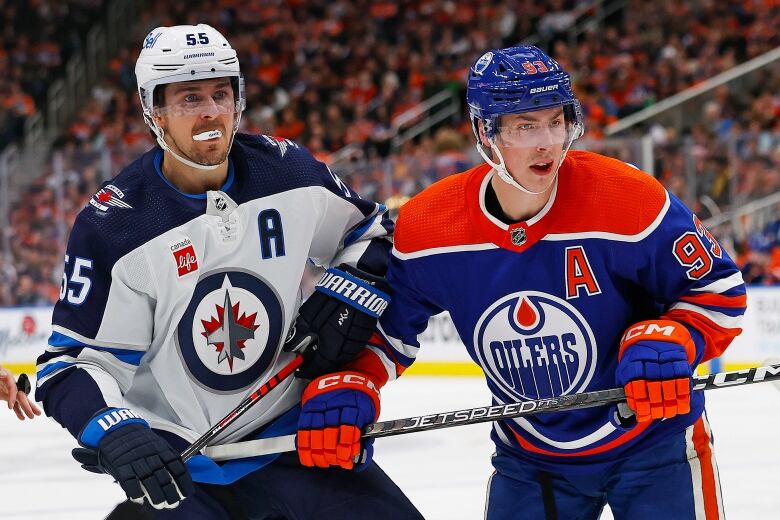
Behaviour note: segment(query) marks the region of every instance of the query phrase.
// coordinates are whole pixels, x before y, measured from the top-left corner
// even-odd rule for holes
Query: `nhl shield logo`
[[[217,196],[214,200],[214,202],[216,209],[223,212],[227,209],[228,205],[224,198]]]
[[[511,241],[513,245],[519,246],[523,245],[527,241],[527,236],[525,228],[517,228],[511,230]]]

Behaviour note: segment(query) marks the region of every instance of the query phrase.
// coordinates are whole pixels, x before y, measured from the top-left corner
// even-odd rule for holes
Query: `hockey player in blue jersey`
[[[373,383],[375,365],[390,364],[384,353],[369,351],[359,356],[389,298],[383,290],[392,229],[383,206],[361,199],[304,149],[285,139],[236,134],[246,99],[237,56],[223,36],[209,25],[159,27],[146,36],[136,69],[143,114],[159,145],[138,159],[95,194],[75,222],[68,244],[61,294],[53,315],[53,332],[46,352],[38,358],[38,397],[47,413],[71,432],[82,446],[72,453],[86,470],[111,474],[130,499],[156,519],[356,518],[422,518],[414,506],[370,458],[370,448],[359,445],[359,429],[379,416],[378,384]],[[294,454],[257,456],[217,463],[202,453],[185,465],[178,454],[295,356],[282,348],[293,322],[296,330],[318,334],[317,349],[307,354],[299,376],[283,380],[213,442],[217,447],[298,432],[300,459]],[[307,261],[330,268],[312,296],[300,306],[300,285]]]
[[[651,176],[623,162],[589,152],[568,150],[583,131],[582,114],[568,76],[555,61],[535,47],[522,46],[486,52],[471,66],[466,97],[479,150],[486,164],[437,182],[400,208],[388,276],[394,297],[371,343],[394,360],[394,378],[412,363],[419,348],[418,337],[433,314],[448,311],[471,358],[483,368],[495,405],[624,386],[633,419],[613,408],[593,408],[494,422],[491,436],[496,446],[485,514],[488,520],[597,519],[607,502],[616,518],[632,520],[717,519],[723,516],[718,477],[702,393],[691,393],[690,377],[698,364],[720,355],[737,334],[746,303],[745,288],[739,270],[695,215]]]

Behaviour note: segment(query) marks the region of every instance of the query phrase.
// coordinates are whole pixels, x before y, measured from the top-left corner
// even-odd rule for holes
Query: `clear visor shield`
[[[151,113],[155,116],[162,117],[185,117],[209,115],[214,116],[241,112],[242,108],[240,101],[235,101],[232,95],[221,97],[213,97],[206,99],[200,99],[189,101],[185,100],[159,107],[154,107]]]
[[[562,112],[556,117],[545,119],[533,120],[520,117],[508,118],[503,116],[501,120],[510,119],[506,121],[500,121],[496,131],[495,140],[498,145],[509,148],[520,148],[533,149],[557,147],[568,148],[581,131],[575,121],[568,120]]]

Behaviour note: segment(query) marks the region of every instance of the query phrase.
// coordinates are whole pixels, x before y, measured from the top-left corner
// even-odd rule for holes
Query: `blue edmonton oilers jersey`
[[[470,356],[484,371],[495,405],[616,387],[617,348],[624,330],[639,321],[661,317],[685,324],[697,344],[696,364],[720,354],[737,334],[747,298],[740,271],[691,211],[648,175],[624,163],[589,152],[570,152],[562,165],[552,197],[539,214],[527,221],[508,225],[492,216],[485,208],[485,192],[493,173],[487,164],[437,182],[401,208],[387,277],[393,289],[393,301],[381,320],[376,345],[395,361],[399,374],[412,363],[420,346],[417,339],[432,315],[448,311]],[[607,407],[544,414],[493,423],[492,437],[499,449],[557,468],[587,467],[620,458],[633,449],[651,445],[653,440],[693,424],[703,411],[704,395],[697,391],[689,414],[624,430],[616,428],[609,420]]]
[[[68,243],[61,294],[53,312],[53,331],[47,350],[37,359],[38,397],[48,413],[75,435],[93,414],[104,407],[129,407],[180,449],[195,440],[292,359],[293,354],[282,352],[283,341],[297,313],[306,262],[324,266],[346,263],[380,275],[386,271],[392,225],[383,206],[360,198],[327,168],[290,140],[238,134],[229,156],[229,173],[223,187],[200,195],[180,193],[161,173],[162,150],[156,147],[134,162],[95,195],[76,220]],[[294,433],[303,381],[288,377],[213,442],[222,444],[259,435]],[[239,472],[215,476],[192,475],[197,481],[233,480],[253,468],[245,459]]]

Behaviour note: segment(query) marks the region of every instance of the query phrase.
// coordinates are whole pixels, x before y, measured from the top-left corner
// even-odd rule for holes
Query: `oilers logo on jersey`
[[[564,300],[545,293],[533,291],[524,291],[505,296],[491,306],[483,313],[476,326],[474,341],[475,351],[486,374],[512,400],[523,400],[547,398],[583,391],[591,381],[597,361],[597,348],[593,333],[586,321],[576,309]]]
[[[271,364],[281,337],[282,307],[278,297],[265,281],[250,272],[218,271],[205,274],[197,283],[192,299],[179,324],[175,338],[183,362],[194,379],[207,388],[219,391],[234,391],[251,385]]]

